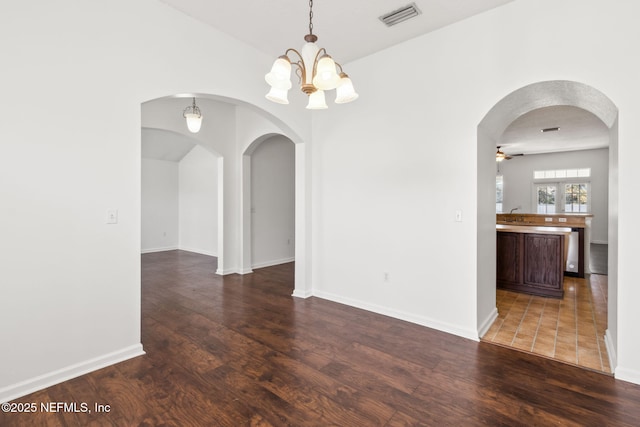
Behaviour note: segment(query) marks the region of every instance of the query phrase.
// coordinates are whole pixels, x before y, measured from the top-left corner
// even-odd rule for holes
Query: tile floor
[[[564,286],[565,294],[563,299],[546,298],[497,289],[497,301],[498,317],[482,340],[522,350],[594,370],[611,373],[604,337],[607,325],[607,276],[591,274],[584,279],[564,277]]]

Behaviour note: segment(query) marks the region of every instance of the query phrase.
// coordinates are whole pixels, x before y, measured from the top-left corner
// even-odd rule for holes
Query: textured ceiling
[[[533,154],[603,148],[608,147],[609,143],[609,136],[608,129],[602,121],[594,115],[582,109],[568,106],[554,106],[534,110],[520,117],[510,124],[503,134],[500,140],[501,150],[509,155],[518,154]],[[544,132],[540,130],[559,126],[558,132]]]

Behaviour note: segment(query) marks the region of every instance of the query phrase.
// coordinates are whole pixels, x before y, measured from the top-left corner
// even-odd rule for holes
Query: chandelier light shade
[[[340,104],[347,103],[352,101],[358,98],[358,95],[355,91],[352,83],[350,78],[345,73],[341,73],[340,78],[341,76],[340,82],[336,90],[336,96],[335,103]]]
[[[325,98],[325,94],[323,90],[317,90],[309,95],[309,100],[308,104],[306,108],[309,109],[328,109]]]
[[[265,98],[277,103],[284,104],[289,104],[287,95],[292,86],[291,79],[291,72],[293,67],[300,82],[301,90],[309,96],[307,109],[326,109],[325,91],[336,89],[336,97],[335,102],[339,104],[347,103],[356,100],[358,96],[348,75],[342,70],[342,66],[330,57],[324,48],[319,48],[316,43],[318,37],[313,34],[313,0],[309,0],[309,33],[303,38],[306,42],[300,51],[290,48],[286,50],[285,54],[276,59],[269,73],[265,75],[265,80],[272,87]]]
[[[273,102],[281,104],[290,104],[287,97],[288,93],[288,89],[280,89],[274,86],[272,86],[269,92],[265,97]]]
[[[192,105],[186,107],[183,112],[183,116],[186,120],[186,122],[188,129],[191,133],[199,133],[202,123],[202,116],[201,112],[199,108],[196,104],[195,98],[194,96]]]

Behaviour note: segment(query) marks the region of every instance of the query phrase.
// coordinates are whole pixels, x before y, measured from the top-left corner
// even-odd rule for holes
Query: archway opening
[[[252,269],[287,263],[295,261],[295,231],[296,227],[295,216],[295,145],[287,136],[276,134],[268,134],[256,139],[245,151],[243,158],[243,192],[246,205],[243,210],[245,233],[243,245],[245,253],[243,261],[243,271],[248,272]]]
[[[310,258],[307,254],[310,250],[310,212],[309,181],[310,166],[309,153],[301,137],[289,126],[272,114],[246,102],[217,95],[188,93],[163,97],[142,103],[142,110],[149,114],[142,114],[142,127],[174,131],[180,133],[187,133],[182,111],[194,95],[203,114],[202,129],[193,137],[199,146],[218,157],[218,227],[217,274],[225,275],[234,273],[243,274],[251,271],[250,255],[251,245],[247,239],[250,235],[250,187],[244,188],[245,155],[252,145],[274,135],[280,135],[294,144],[295,194],[295,232],[289,245],[295,248],[296,267],[294,285],[294,296],[310,297],[310,269],[308,265]]]
[[[496,180],[495,152],[501,136],[510,124],[523,115],[542,108],[556,106],[567,106],[580,108],[596,116],[607,127],[609,135],[609,206],[607,222],[609,250],[608,269],[608,326],[605,336],[605,341],[612,371],[616,365],[617,331],[617,242],[618,238],[617,219],[618,190],[617,186],[618,140],[618,109],[604,94],[589,86],[581,83],[568,81],[549,81],[536,83],[514,91],[498,102],[487,114],[478,126],[478,153],[477,164],[478,168],[477,257],[477,308],[478,334],[481,338],[489,329],[497,317],[496,298],[496,206],[495,202]]]

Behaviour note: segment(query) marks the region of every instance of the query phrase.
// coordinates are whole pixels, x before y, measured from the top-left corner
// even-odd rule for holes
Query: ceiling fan
[[[505,153],[500,150],[501,146],[497,146],[496,159],[497,162],[500,162],[504,160],[509,160],[517,156],[521,156],[525,155],[523,153],[510,155],[506,155]]]

